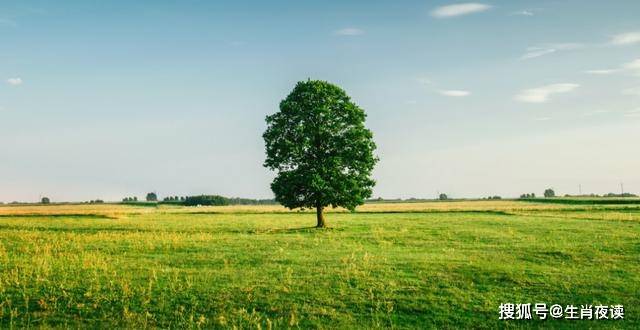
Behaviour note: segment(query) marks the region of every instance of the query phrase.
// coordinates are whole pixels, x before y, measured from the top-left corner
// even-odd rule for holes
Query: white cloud
[[[588,74],[599,75],[606,75],[618,72],[620,70],[616,69],[597,69],[593,70],[588,70],[584,72]]]
[[[579,49],[584,47],[584,45],[579,43],[560,43],[556,44],[550,44],[531,47],[527,48],[525,54],[521,56],[520,60],[525,60],[534,58],[561,51],[568,50],[572,50]]]
[[[623,95],[636,96],[640,96],[640,87],[632,87],[634,88],[629,88],[624,90],[621,92]]]
[[[611,38],[610,43],[614,45],[629,45],[633,44],[640,43],[640,31],[634,31],[636,32],[631,32],[623,33],[616,35]]]
[[[511,15],[514,16],[534,16],[534,12],[530,10],[522,10],[520,11],[512,12]]]
[[[445,96],[454,97],[465,97],[470,95],[471,94],[469,91],[463,90],[439,90],[438,93]]]
[[[627,111],[624,115],[626,117],[640,117],[640,108],[636,109]]]
[[[431,11],[431,16],[438,18],[446,18],[459,16],[471,14],[485,11],[491,8],[492,6],[484,4],[478,3],[461,3],[457,4],[438,7]]]
[[[364,31],[361,29],[355,28],[349,27],[351,28],[345,28],[338,30],[337,30],[333,32],[337,35],[348,36],[356,36],[364,34]]]
[[[521,56],[522,60],[530,59],[561,51],[588,48],[595,48],[611,46],[617,46],[637,44],[640,43],[640,31],[635,32],[631,32],[619,34],[612,37],[608,43],[602,44],[563,43],[545,44],[527,48],[525,54]],[[602,73],[596,72],[592,74],[607,74],[612,72]],[[590,70],[593,71],[606,71],[604,70]]]
[[[605,69],[589,70],[585,71],[585,73],[597,75],[604,75],[617,73],[622,72],[630,72],[637,75],[640,75],[640,58],[633,61],[624,64],[618,68],[612,69]]]
[[[533,120],[538,121],[547,121],[551,119],[551,117],[538,117],[540,118],[536,118]]]
[[[422,77],[417,77],[416,80],[417,83],[426,87],[426,89],[444,96],[453,97],[465,97],[471,95],[471,92],[466,90],[450,89],[439,89],[438,84],[430,79],[424,76]]]
[[[551,48],[547,48],[531,47],[527,49],[527,53],[526,53],[520,58],[523,60],[534,58],[542,56],[553,53],[554,53],[558,50]]]
[[[633,72],[637,75],[640,75],[640,58],[628,63],[627,63],[623,65],[623,69],[625,69]]]
[[[578,84],[570,83],[558,83],[525,90],[521,91],[520,93],[515,96],[515,100],[522,102],[531,103],[544,103],[550,100],[551,96],[555,94],[566,93],[570,92],[574,90],[580,86]]]
[[[625,63],[624,68],[633,70],[640,69],[640,58],[626,64]]]
[[[23,82],[23,80],[21,78],[17,77],[15,78],[11,78],[7,79],[7,83],[13,86],[17,86],[22,84]]]

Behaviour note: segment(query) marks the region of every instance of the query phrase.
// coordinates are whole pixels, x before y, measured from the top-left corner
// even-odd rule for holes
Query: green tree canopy
[[[266,117],[267,129],[263,135],[265,142],[267,156],[263,166],[278,172],[271,186],[277,201],[289,208],[315,208],[317,212],[317,227],[325,227],[323,209],[328,206],[341,207],[353,210],[371,196],[375,181],[369,177],[378,159],[373,153],[376,147],[371,131],[365,127],[366,112],[351,101],[350,97],[340,87],[324,81],[308,80],[297,84],[293,90],[280,104],[280,111]]]
[[[146,195],[146,201],[154,201],[154,202],[158,200],[157,195],[155,192],[151,192]]]
[[[197,196],[187,196],[183,204],[189,206],[204,205],[215,205],[217,206],[228,205],[229,203],[227,199],[221,196],[215,195],[201,195]]]
[[[544,191],[544,197],[549,198],[555,197],[555,193],[553,189],[551,188],[549,188]]]

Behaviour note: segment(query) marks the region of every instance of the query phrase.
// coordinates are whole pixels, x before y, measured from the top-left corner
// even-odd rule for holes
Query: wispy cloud
[[[520,11],[516,11],[511,13],[510,15],[513,16],[533,16],[535,15],[533,11],[531,10],[522,10]]]
[[[633,32],[628,32],[615,35],[610,39],[610,44],[619,46],[630,45],[640,43],[640,31],[635,31]]]
[[[632,61],[623,65],[624,68],[631,70],[640,70],[640,58]]]
[[[621,71],[618,69],[596,69],[592,70],[588,70],[584,72],[588,74],[599,75],[606,75],[615,73]]]
[[[23,80],[21,78],[17,77],[15,78],[11,78],[7,79],[7,82],[9,85],[16,86],[23,84]]]
[[[526,53],[522,56],[521,57],[522,60],[530,59],[542,56],[553,53],[555,53],[557,50],[553,48],[552,48],[531,47],[527,49],[527,53]]]
[[[419,77],[415,79],[419,84],[424,85],[432,85],[433,83],[433,81],[427,77]]]
[[[624,46],[638,44],[640,43],[640,31],[636,31],[632,32],[628,32],[622,33],[612,36],[608,42],[602,43],[590,43],[586,44],[580,43],[556,43],[539,45],[527,48],[525,54],[521,56],[521,60],[531,59],[562,51],[589,48],[596,48],[618,46]],[[590,70],[592,74],[605,74],[614,73],[606,70]]]
[[[640,76],[640,58],[624,64],[617,68],[606,69],[602,69],[588,70],[584,72],[588,74],[601,75],[605,75],[617,73],[629,73]]]
[[[640,58],[628,63],[627,63],[623,65],[623,69],[627,70],[631,72],[636,75],[640,76]]]
[[[558,43],[554,44],[550,44],[535,46],[527,48],[525,54],[521,56],[521,60],[531,59],[554,53],[561,51],[579,49],[584,47],[584,45],[580,43]]]
[[[348,27],[349,28],[345,28],[338,30],[334,31],[334,34],[344,36],[357,36],[362,35],[365,33],[364,30],[358,28]]]
[[[416,78],[416,82],[421,85],[427,87],[428,90],[432,91],[444,96],[453,97],[465,97],[471,95],[471,91],[456,89],[438,89],[437,85],[434,81],[429,78],[423,76]]]
[[[636,109],[627,111],[624,115],[626,117],[640,117],[640,108]]]
[[[620,92],[624,95],[635,96],[640,96],[640,87],[634,87],[632,88],[628,88],[621,91],[623,92]]]
[[[438,93],[445,96],[454,97],[465,97],[470,95],[471,94],[469,91],[463,90],[439,90]]]
[[[573,83],[558,83],[525,90],[521,91],[520,93],[515,96],[515,100],[518,101],[528,103],[545,103],[550,100],[552,95],[556,94],[567,93],[572,91],[579,87],[580,85]]]
[[[461,3],[457,4],[438,7],[431,11],[431,16],[438,18],[447,18],[461,16],[476,13],[482,12],[490,9],[492,6],[486,4],[476,3]]]

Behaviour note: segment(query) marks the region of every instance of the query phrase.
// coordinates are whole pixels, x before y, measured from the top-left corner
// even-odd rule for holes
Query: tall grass
[[[271,206],[248,208],[140,208],[115,205],[48,207],[24,210],[0,208],[0,266],[0,327],[148,328],[159,327],[201,328],[428,328],[490,328],[522,325],[498,321],[498,304],[505,302],[579,304],[625,304],[625,321],[551,321],[527,325],[566,327],[599,327],[638,328],[640,299],[640,209],[631,207],[570,206],[491,201],[481,202],[426,203],[417,206],[387,205],[362,207],[363,213],[336,212],[329,215],[331,230],[313,230],[314,214],[285,211]]]

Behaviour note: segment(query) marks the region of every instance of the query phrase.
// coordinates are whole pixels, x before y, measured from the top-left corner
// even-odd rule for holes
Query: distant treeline
[[[590,199],[601,198],[631,198],[638,197],[637,195],[630,193],[622,193],[620,194],[612,193],[602,195],[594,194],[589,194],[575,195],[565,194],[564,197],[567,198],[587,199],[592,198]],[[545,198],[555,198],[556,195],[553,189],[549,188],[549,189],[545,190],[543,194]],[[520,199],[536,199],[536,193],[528,193],[520,195]]]
[[[256,199],[233,197],[230,198],[218,195],[174,196],[165,197],[161,200],[158,199],[156,193],[148,193],[144,200],[140,200],[136,197],[126,197],[122,199],[121,204],[130,204],[140,206],[155,206],[159,204],[168,204],[192,206],[203,205],[214,205],[218,206],[231,205],[279,205],[274,199]],[[535,193],[522,194],[518,199],[529,201],[551,203],[574,204],[640,204],[640,199],[624,199],[627,198],[637,198],[638,195],[630,193],[617,194],[615,193],[610,193],[602,195],[594,194],[572,195],[567,194],[562,197],[556,197],[552,189],[547,189],[544,193],[545,198],[537,197]],[[432,199],[425,198],[389,199],[381,198],[367,199],[365,203],[407,203],[432,202],[450,200],[467,201],[478,200],[502,200],[501,196],[492,196],[481,198],[452,198],[443,193],[436,198]],[[9,205],[18,205],[47,204],[54,203],[47,197],[42,197],[40,203],[14,201],[7,204]],[[56,202],[56,204],[101,204],[106,202],[100,199],[80,202]],[[0,201],[0,205],[6,204]]]
[[[176,205],[195,206],[199,205],[206,206],[243,205],[272,205],[278,203],[273,199],[258,199],[240,198],[234,197],[230,198],[218,195],[199,195],[195,196],[169,196],[164,198],[160,201],[157,201],[157,204],[169,204]],[[148,198],[151,194],[146,198],[147,202],[138,202],[137,198],[133,197],[125,197],[122,202],[126,204],[147,204],[151,202],[156,205],[155,194],[152,194],[153,198]]]
[[[408,198],[404,199],[400,198],[380,198],[382,197],[370,199],[365,200],[365,203],[414,203],[433,202],[449,200],[455,200],[459,201],[470,200],[495,199],[501,199],[501,196],[492,196],[484,198],[453,198],[445,194],[441,194],[436,198]]]
[[[625,198],[638,197],[638,195],[630,193],[624,193],[620,194],[612,193],[607,193],[609,194],[601,195],[594,194],[582,195],[571,195],[567,194],[563,196],[565,197],[582,198]]]
[[[35,202],[28,202],[14,201],[6,204],[9,205],[29,205],[44,204],[44,205],[52,203],[50,199],[47,197],[43,197],[39,203]],[[77,202],[73,201],[71,202],[58,202],[55,204],[105,204],[104,200],[100,199],[85,201]],[[0,205],[5,205],[5,203],[0,201]]]
[[[399,203],[412,202],[416,203],[421,202],[435,201],[435,199],[419,198],[410,198],[406,199],[398,198],[383,198],[379,197],[379,198],[368,199],[364,202],[369,203]]]
[[[568,197],[558,198],[540,198],[522,199],[526,201],[541,203],[571,204],[592,205],[620,204],[640,204],[640,199],[626,199],[606,198],[600,195],[600,198],[596,197],[594,198],[576,197],[572,198]]]
[[[278,204],[274,199],[253,199],[233,197],[231,198],[226,197],[217,195],[200,195],[198,196],[188,196],[183,199],[185,200],[175,201],[177,200],[169,201],[163,201],[162,203],[168,202],[169,203],[177,203],[188,206],[205,205],[223,206],[224,205],[267,205]]]

